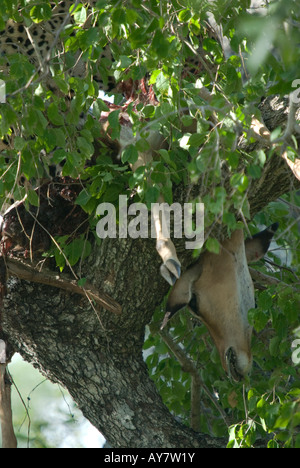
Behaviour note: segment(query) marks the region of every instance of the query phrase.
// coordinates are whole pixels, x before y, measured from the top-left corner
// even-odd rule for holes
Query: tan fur
[[[239,380],[248,373],[252,365],[251,338],[252,331],[247,319],[248,310],[255,307],[254,287],[248,268],[247,261],[256,260],[264,255],[269,245],[263,249],[265,236],[273,237],[274,231],[268,230],[263,231],[262,235],[244,242],[243,231],[238,229],[232,234],[231,238],[223,242],[220,253],[216,254],[205,252],[199,257],[198,261],[183,274],[172,289],[167,302],[167,312],[163,323],[163,327],[172,315],[185,306],[189,305],[194,314],[206,325],[214,341],[219,353],[223,367],[228,374],[232,376],[235,380]]]
[[[207,326],[219,352],[224,370],[229,371],[226,361],[226,351],[232,347],[237,353],[237,371],[243,376],[250,370],[252,359],[250,343],[251,339],[251,328],[248,324],[247,317],[248,310],[255,306],[253,283],[247,266],[245,253],[243,231],[236,231],[229,240],[224,242],[219,255],[207,252],[203,257],[202,262],[203,272],[193,286],[197,299],[200,317]]]

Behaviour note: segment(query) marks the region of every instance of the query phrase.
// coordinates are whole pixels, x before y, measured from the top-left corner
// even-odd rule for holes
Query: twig
[[[265,261],[267,263],[270,265],[275,267],[281,270],[284,270],[292,274],[296,280],[300,285],[300,279],[293,270],[293,269],[288,267],[284,265],[280,265],[266,258]]]
[[[27,433],[27,448],[30,448],[30,439],[31,423],[31,419],[29,411],[29,402],[26,406],[26,404],[18,387],[13,379],[11,375],[10,376],[12,383],[13,384],[21,402],[25,410],[25,416],[18,429],[20,431],[27,418],[28,418]]]
[[[54,39],[48,52],[45,59],[45,63],[50,61],[52,51],[56,46],[59,40],[60,35],[62,31],[63,31],[69,20],[71,16],[75,11],[77,7],[79,4],[80,0],[76,0],[71,10],[67,13],[65,18],[56,32]],[[54,9],[54,13],[55,15],[55,11]]]
[[[273,277],[261,272],[256,270],[253,268],[249,267],[249,271],[252,278],[254,280],[265,285],[271,286],[274,285],[279,285],[279,284],[286,287],[290,287],[292,286],[286,283],[285,283],[281,280]],[[295,285],[291,287],[296,290],[298,289]]]

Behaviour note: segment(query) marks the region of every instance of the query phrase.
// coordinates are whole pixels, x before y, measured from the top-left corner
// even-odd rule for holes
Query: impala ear
[[[250,239],[246,239],[245,243],[245,247],[247,262],[250,263],[258,260],[262,258],[266,253],[269,248],[271,242],[273,237],[279,226],[279,223],[275,223],[270,226],[264,230],[256,234]]]
[[[170,293],[168,299],[166,307],[166,312],[161,326],[161,330],[164,328],[170,318],[177,312],[189,304],[192,299],[192,295],[193,284],[196,279],[198,279],[202,271],[202,266],[198,263],[194,263],[191,267],[187,269],[181,277],[177,280]]]

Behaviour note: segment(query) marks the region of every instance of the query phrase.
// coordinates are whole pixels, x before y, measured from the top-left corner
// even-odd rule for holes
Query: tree
[[[53,381],[64,384],[85,416],[100,430],[114,447],[220,447],[229,446],[251,446],[261,438],[267,446],[299,446],[299,400],[300,388],[296,333],[299,317],[299,202],[298,115],[297,77],[299,15],[295,1],[277,1],[265,5],[262,13],[252,12],[248,1],[220,2],[185,1],[99,2],[91,4],[75,2],[52,38],[46,57],[37,60],[19,53],[0,58],[7,97],[0,109],[0,133],[5,146],[0,157],[1,195],[4,207],[9,198],[19,202],[20,219],[14,219],[14,254],[7,238],[3,244],[2,284],[8,270],[1,316],[2,337]],[[281,221],[275,248],[267,263],[259,262],[251,271],[260,289],[257,295],[257,308],[249,311],[249,320],[256,331],[253,340],[254,368],[248,382],[235,384],[229,381],[220,366],[219,359],[204,327],[185,311],[173,319],[168,333],[159,331],[169,285],[159,277],[159,261],[153,239],[109,238],[100,241],[96,234],[98,204],[108,202],[117,207],[120,193],[150,206],[161,194],[168,203],[201,200],[205,205],[205,248],[217,254],[221,240],[243,223],[247,234],[256,232],[259,226]],[[32,29],[52,24],[54,2],[21,0],[18,5],[5,1],[0,25],[2,30],[9,18],[25,25],[33,42]],[[133,173],[128,166],[136,161],[139,152],[149,150],[148,134],[155,130],[161,134],[166,144],[158,149],[158,157]],[[126,143],[119,156],[123,118],[130,120],[135,138]],[[175,242],[184,269],[192,262],[193,252],[185,250],[183,238]],[[99,97],[98,73],[115,98],[114,105]],[[62,174],[52,180],[49,176],[53,165],[63,163]],[[212,30],[207,21],[212,13],[224,36]],[[104,116],[110,137],[105,136],[98,121]],[[99,61],[107,44],[112,53]],[[75,68],[83,63],[84,75]]]

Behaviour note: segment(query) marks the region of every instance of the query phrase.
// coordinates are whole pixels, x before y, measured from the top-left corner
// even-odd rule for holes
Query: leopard
[[[17,21],[10,19],[6,22],[5,28],[0,32],[0,77],[4,77],[9,74],[11,58],[16,54],[26,57],[33,66],[36,72],[40,75],[44,86],[55,94],[60,96],[60,91],[52,78],[50,70],[50,66],[60,63],[64,63],[65,51],[63,45],[60,40],[60,34],[65,28],[73,23],[73,19],[72,14],[76,5],[73,1],[67,0],[57,2],[51,2],[52,13],[50,19],[37,23],[33,22],[30,26],[26,26],[26,22],[20,9],[20,19]],[[103,78],[96,65],[96,72],[92,78],[97,84],[99,89],[105,93],[109,94],[114,92],[116,85],[113,75],[109,73]],[[76,60],[74,66],[65,71],[70,76],[82,79],[86,78],[88,64],[81,59],[81,51],[79,50],[75,57]],[[98,65],[104,60],[106,66],[114,61],[109,44],[105,44],[106,40],[104,37],[104,46],[98,58]],[[12,128],[10,134],[0,140],[0,152],[9,150],[13,148],[14,130]],[[91,7],[97,2],[94,0],[85,1],[85,4]],[[83,28],[87,29],[89,26],[88,20]],[[71,35],[76,35],[75,29],[71,33]]]
[[[57,56],[62,62],[64,57],[65,53],[59,39],[60,33],[69,25],[73,23],[72,13],[74,12],[74,2],[69,0],[64,0],[57,3],[51,2],[52,12],[51,19],[36,23],[32,23],[28,28],[24,19],[20,15],[20,22],[8,20],[4,30],[0,32],[0,55],[2,58],[2,65],[0,65],[0,73],[8,72],[10,67],[9,56],[16,54],[20,54],[27,57],[34,66],[41,72],[45,73],[45,68],[49,72],[49,65],[52,64]],[[108,75],[107,79],[104,81],[99,74],[95,74],[94,79],[98,83],[100,90],[107,92],[113,91],[115,85],[115,81],[113,76]],[[70,75],[80,78],[85,78],[87,71],[87,64],[78,58],[74,66],[68,71]],[[104,59],[112,61],[113,59],[109,45],[105,45],[98,59],[99,64]],[[85,3],[92,7],[97,1],[94,0],[90,0]],[[47,76],[48,85],[51,90],[51,79]],[[87,21],[83,28],[89,28],[89,22]],[[3,56],[9,60],[3,63]],[[75,35],[75,30],[70,34]],[[80,57],[80,50],[77,55]]]

